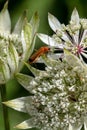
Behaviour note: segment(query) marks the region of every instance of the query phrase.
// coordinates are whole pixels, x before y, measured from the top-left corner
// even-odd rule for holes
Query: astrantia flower
[[[49,12],[48,17],[49,24],[52,29],[55,33],[51,38],[50,36],[43,34],[38,34],[39,38],[48,45],[51,46],[57,47],[63,49],[64,49],[64,48],[68,50],[77,56],[83,61],[87,62],[87,19],[85,19],[79,18],[79,17],[78,13],[76,9],[74,9],[73,13],[72,11],[71,19],[68,25],[64,26],[66,25],[60,23],[57,19],[57,18],[50,14]]]
[[[34,127],[38,128],[42,130],[80,130],[84,124],[84,129],[87,130],[87,70],[85,64],[82,63],[79,58],[72,54],[66,51],[65,56],[62,62],[59,59],[58,61],[51,59],[53,58],[48,58],[43,56],[44,61],[47,66],[44,71],[38,70],[34,68],[27,64],[26,64],[29,69],[31,70],[35,77],[27,76],[29,75],[20,74],[20,73],[16,75],[16,77],[20,84],[24,86],[31,94],[31,96],[25,97],[23,97],[6,102],[4,103],[7,105],[19,111],[21,111],[29,114],[29,119],[16,126],[17,128],[24,129],[34,128]]]
[[[32,52],[32,51],[34,47],[35,34],[38,26],[38,17],[36,13],[32,18],[32,19],[29,24],[26,18],[25,11],[23,14],[19,19],[15,26],[13,31],[11,33],[11,22],[9,13],[7,8],[8,6],[8,2],[5,3],[4,7],[0,13],[0,84],[6,83],[9,79],[13,77],[15,73],[20,71],[23,65],[23,60],[26,61],[29,57]],[[34,42],[33,43],[33,44],[30,43]]]

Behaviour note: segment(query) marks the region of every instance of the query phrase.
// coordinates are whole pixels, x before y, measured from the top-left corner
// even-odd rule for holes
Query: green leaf
[[[7,7],[8,9],[8,1],[7,1],[4,6],[1,12],[0,13],[0,31],[4,32],[8,33],[6,32],[10,33],[11,29],[11,22],[8,10]]]

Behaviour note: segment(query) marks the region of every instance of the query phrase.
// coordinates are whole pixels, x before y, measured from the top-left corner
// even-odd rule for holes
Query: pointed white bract
[[[7,62],[5,62],[0,59],[0,84],[3,84],[8,81],[11,77],[10,70],[7,64],[5,63]]]
[[[31,87],[29,85],[30,81],[34,80],[33,79],[33,77],[19,73],[18,72],[15,76],[19,83],[25,88],[26,88],[29,92]],[[26,84],[25,85],[25,83],[26,83]]]
[[[21,31],[24,25],[26,20],[25,21],[26,17],[26,11],[23,12],[23,13],[19,18],[16,24],[12,33],[20,35],[21,33]]]
[[[63,48],[62,44],[58,44],[56,41],[56,40],[49,36],[48,35],[39,33],[37,36],[42,40],[40,41],[42,41],[48,45],[49,46],[56,47]]]
[[[26,113],[27,112],[26,109],[25,101],[26,103],[27,104],[29,97],[24,97],[20,98],[12,100],[5,102],[2,103],[18,111],[25,112]]]
[[[21,55],[21,61],[24,61],[22,60],[27,61],[31,54],[31,49],[33,45],[32,40],[32,26],[28,23],[27,22],[23,28],[22,32],[21,33],[21,38],[22,42],[21,40],[22,46],[22,50],[23,48],[22,52],[23,51]],[[23,62],[20,62],[19,68],[19,72],[23,66]],[[32,46],[31,44],[32,42]]]
[[[10,70],[12,74],[12,75],[17,72],[19,63],[19,59],[18,54],[15,47],[11,42],[8,47],[8,50],[7,61],[10,68]]]
[[[37,30],[39,26],[39,20],[38,13],[36,11],[35,13],[32,17],[30,21],[30,23],[32,27],[32,36],[33,42],[35,38],[34,38],[37,32]]]
[[[69,60],[69,64],[74,68],[77,66],[81,68],[86,68],[86,66],[81,63],[81,60],[70,52],[66,50],[64,50],[65,56],[67,63]],[[71,59],[71,57],[72,57],[72,58]],[[74,61],[76,62],[73,62]]]
[[[35,122],[36,124],[36,122],[35,118],[34,118],[27,120],[21,123],[16,126],[15,127],[15,128],[22,129],[29,129],[37,127],[36,126]]]
[[[30,71],[31,71],[34,76],[38,76],[45,75],[44,71],[38,70],[27,63],[25,63],[25,64]]]
[[[21,37],[22,41],[23,51],[22,60],[27,61],[32,53],[35,45],[36,34],[39,24],[39,17],[37,13],[35,13],[31,19],[29,24],[28,22],[27,24],[27,21],[25,21],[25,27],[24,25],[23,29],[21,33]],[[22,66],[18,69],[21,69],[23,65],[22,61],[20,66]]]
[[[8,6],[8,2],[6,2],[3,9],[2,10],[0,14],[0,32],[3,32],[10,33],[11,29],[11,21],[9,13],[7,8]]]
[[[29,127],[29,123],[26,122],[28,121],[25,121],[21,123],[16,126],[15,127],[15,128],[20,129],[29,129],[30,128],[31,130],[32,126],[30,125]]]
[[[77,126],[69,124],[69,129],[67,130],[81,130],[82,126],[83,125],[75,125]]]
[[[48,13],[48,21],[50,26],[55,33],[56,33],[56,31],[62,28],[61,24],[56,17],[55,18],[52,14]]]
[[[79,16],[77,9],[75,8],[72,13],[71,18],[70,24],[71,23],[73,23],[77,25],[79,24],[79,19],[80,21]]]

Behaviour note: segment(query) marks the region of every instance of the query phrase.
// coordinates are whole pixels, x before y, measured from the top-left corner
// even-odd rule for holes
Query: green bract
[[[6,2],[6,3],[0,14],[0,84],[2,84],[6,83],[9,79],[13,77],[15,73],[20,71],[23,66],[23,62],[21,61],[27,61],[32,52],[34,47],[35,39],[35,34],[37,30],[38,26],[38,22],[39,22],[38,18],[38,14],[36,13],[35,13],[30,22],[29,24],[26,17],[26,13],[25,10],[22,16],[21,16],[15,26],[13,31],[11,33],[11,22],[9,14],[7,7],[8,7],[8,2]]]

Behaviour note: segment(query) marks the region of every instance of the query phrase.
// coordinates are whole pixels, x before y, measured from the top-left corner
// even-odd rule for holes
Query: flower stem
[[[8,108],[3,104],[2,103],[3,112],[3,116],[4,120],[5,130],[10,130],[10,128],[8,116]],[[6,88],[5,84],[4,84],[0,86],[1,90],[1,100],[2,102],[6,101]]]

